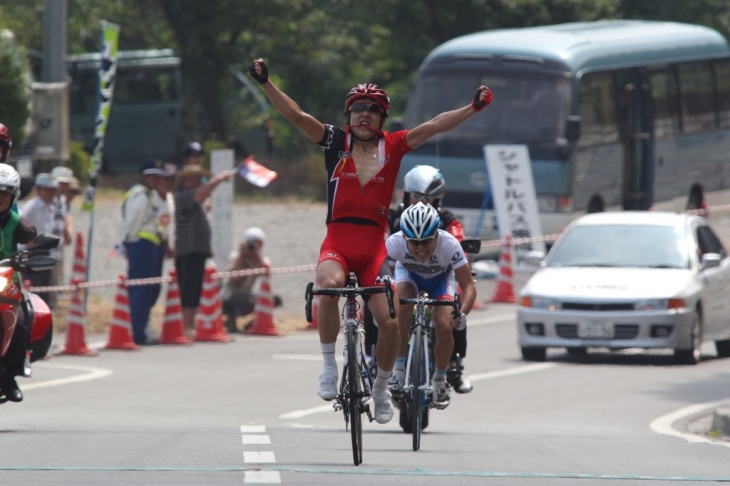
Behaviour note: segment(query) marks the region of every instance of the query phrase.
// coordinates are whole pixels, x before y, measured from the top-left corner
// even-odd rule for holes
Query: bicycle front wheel
[[[411,370],[411,380],[410,413],[413,451],[418,451],[420,448],[420,441],[422,426],[422,408],[425,403],[425,392],[422,388],[426,370],[423,369],[424,356],[422,327],[416,327],[411,338],[412,353]]]
[[[347,358],[347,372],[348,382],[347,397],[354,465],[359,465],[362,461],[362,410],[363,406],[361,398],[363,394],[361,376],[358,368],[358,364],[356,332],[356,328],[350,328],[347,334],[348,347]]]

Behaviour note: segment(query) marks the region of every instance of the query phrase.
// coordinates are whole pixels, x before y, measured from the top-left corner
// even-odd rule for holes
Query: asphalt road
[[[508,304],[491,304],[474,312],[469,323],[469,351],[465,364],[475,386],[471,394],[454,396],[447,410],[432,412],[418,452],[411,451],[411,437],[403,433],[396,422],[364,425],[364,463],[353,467],[349,438],[341,416],[314,394],[321,361],[316,331],[292,332],[280,337],[238,336],[232,343],[198,343],[188,346],[150,346],[138,351],[102,351],[96,357],[58,356],[36,364],[33,378],[20,380],[27,398],[20,404],[4,404],[0,409],[0,484],[46,485],[51,484],[160,485],[263,484],[316,485],[338,483],[358,485],[386,484],[419,485],[633,485],[703,484],[730,480],[727,462],[729,444],[686,433],[686,426],[697,414],[696,405],[729,399],[730,360],[715,359],[711,345],[699,366],[676,366],[670,352],[595,352],[575,361],[560,350],[552,350],[546,363],[523,363],[516,343],[515,308]],[[90,336],[90,347],[105,343],[102,336]]]

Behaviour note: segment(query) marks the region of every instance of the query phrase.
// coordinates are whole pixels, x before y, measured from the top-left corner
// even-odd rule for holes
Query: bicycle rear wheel
[[[422,387],[425,371],[423,368],[424,356],[422,328],[416,327],[412,336],[411,344],[412,348],[411,376],[410,413],[411,422],[412,444],[414,452],[420,450],[420,440],[422,428],[422,408],[425,403],[425,393]]]
[[[354,465],[359,465],[362,461],[362,413],[363,409],[362,398],[363,392],[362,387],[361,376],[358,367],[358,355],[356,345],[356,329],[350,328],[347,334],[348,345],[347,360],[347,372],[348,386],[346,390],[349,416]]]

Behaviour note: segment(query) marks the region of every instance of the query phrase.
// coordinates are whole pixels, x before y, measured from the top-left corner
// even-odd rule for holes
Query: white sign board
[[[232,250],[233,224],[232,218],[233,198],[233,178],[219,184],[211,194],[211,210],[209,217],[212,233],[212,245],[213,257],[218,271],[225,271],[229,265],[229,256]],[[211,168],[214,175],[233,168],[234,158],[233,149],[211,151]]]
[[[528,149],[526,145],[484,145],[483,149],[486,161],[492,193],[500,238],[504,238],[506,234],[511,234],[512,239],[542,236],[542,232]],[[515,245],[514,250],[517,257],[529,251],[534,250],[545,252],[545,244],[541,241]]]

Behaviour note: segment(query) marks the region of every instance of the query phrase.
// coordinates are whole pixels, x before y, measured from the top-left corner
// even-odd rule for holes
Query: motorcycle
[[[25,323],[29,331],[29,335],[25,358],[24,375],[31,376],[30,363],[44,358],[50,348],[53,332],[52,314],[47,304],[37,295],[24,289],[19,285],[20,279],[18,273],[31,273],[51,270],[57,263],[56,259],[48,255],[47,251],[58,246],[60,239],[54,235],[41,234],[34,241],[15,253],[9,258],[0,261],[0,334],[0,357],[5,358],[9,353],[10,347],[18,322],[19,312],[24,312]],[[0,383],[6,371],[4,365],[0,365]],[[8,401],[6,395],[0,394],[0,404]],[[21,307],[25,300],[25,310]]]

